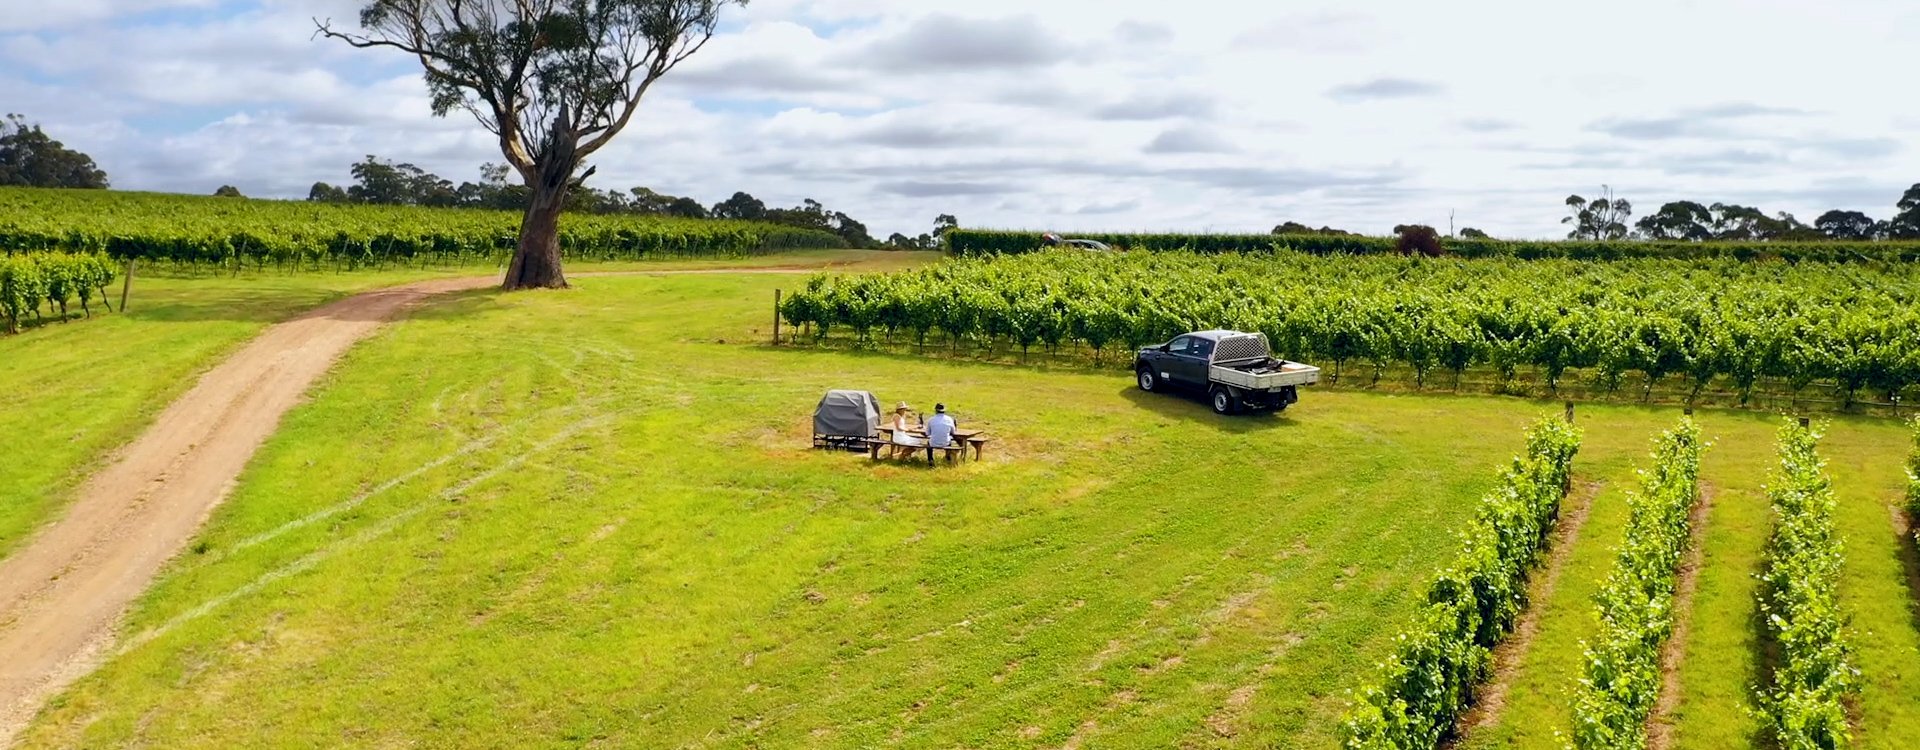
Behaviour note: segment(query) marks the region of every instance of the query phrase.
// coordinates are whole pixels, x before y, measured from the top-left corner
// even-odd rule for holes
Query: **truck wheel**
[[[1159,389],[1160,383],[1156,373],[1149,367],[1142,367],[1137,372],[1138,385],[1142,391],[1153,392]]]
[[[1214,387],[1210,395],[1210,399],[1213,410],[1217,413],[1223,415],[1232,415],[1240,410],[1240,399],[1225,388]]]

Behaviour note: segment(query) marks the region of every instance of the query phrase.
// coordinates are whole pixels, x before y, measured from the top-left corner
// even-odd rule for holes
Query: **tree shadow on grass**
[[[498,289],[487,288],[434,294],[395,314],[395,305],[341,305],[343,301],[354,298],[393,296],[395,304],[411,293],[393,289],[379,289],[349,293],[302,294],[295,300],[236,289],[209,290],[186,297],[175,297],[160,301],[131,300],[131,312],[117,313],[134,320],[146,322],[234,322],[268,324],[314,318],[355,322],[377,322],[431,314],[438,316],[477,311],[497,296]]]
[[[472,317],[499,309],[505,292],[495,287],[490,286],[483,288],[434,294],[404,310],[400,314],[385,319],[402,320],[411,318],[424,319],[456,319]],[[361,319],[365,317],[348,314],[329,314],[331,318],[341,320]]]

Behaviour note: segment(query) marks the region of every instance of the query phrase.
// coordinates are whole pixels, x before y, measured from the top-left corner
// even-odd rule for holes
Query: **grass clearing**
[[[1336,720],[1435,568],[1457,552],[1453,536],[1534,418],[1558,408],[1538,401],[1313,389],[1286,415],[1221,420],[1196,400],[1138,393],[1123,374],[756,345],[768,332],[772,290],[796,278],[709,275],[578,279],[574,292],[462,295],[433,304],[356,348],[256,457],[235,494],[130,616],[124,648],[48,708],[24,740],[27,747],[151,745],[876,746],[1332,746]],[[1759,484],[1771,457],[1773,418],[1707,411],[1698,418],[1711,441],[1701,481],[1717,489],[1678,716],[1682,747],[1744,746],[1753,570],[1768,524]],[[1906,441],[1893,422],[1839,419],[1826,441],[1849,545],[1846,589],[1867,671],[1862,746],[1892,747],[1918,719],[1920,660],[1887,514]],[[1556,727],[1592,611],[1585,598],[1612,559],[1632,465],[1677,408],[1583,405],[1576,482],[1606,483],[1554,595],[1490,745],[1534,747]],[[886,400],[943,401],[996,436],[984,462],[936,470],[805,450],[808,414],[829,387],[869,387]]]
[[[292,414],[203,535],[203,552],[183,558],[139,608],[129,628],[134,645],[45,715],[31,743],[380,743],[401,738],[562,746],[601,737],[613,744],[880,744],[898,737],[915,746],[1036,742],[1250,741],[1294,734],[1327,745],[1346,690],[1428,569],[1453,552],[1440,531],[1463,519],[1538,407],[1484,400],[1485,439],[1459,446],[1432,436],[1460,425],[1446,401],[1329,393],[1318,409],[1285,419],[1215,420],[1201,403],[1140,394],[1112,375],[759,348],[760,312],[779,278],[709,277],[586,279],[575,293],[464,296],[430,308],[357,349],[311,403]],[[855,383],[918,404],[941,398],[1000,437],[985,462],[939,472],[805,450],[806,415],[825,388]],[[380,493],[381,483],[431,467]]]
[[[111,451],[132,439],[172,399],[192,386],[197,376],[268,325],[353,293],[418,279],[496,273],[489,267],[468,267],[329,273],[190,276],[142,271],[135,278],[129,314],[109,313],[67,323],[50,322],[17,336],[0,337],[0,435],[9,436],[0,468],[0,557],[58,509],[73,490]],[[932,254],[820,250],[764,256],[665,263],[580,264],[575,271],[617,271],[759,267],[852,267],[887,271],[927,261]]]

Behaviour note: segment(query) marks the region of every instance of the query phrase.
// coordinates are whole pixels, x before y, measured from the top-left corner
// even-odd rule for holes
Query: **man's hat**
[[[942,403],[936,405],[936,413],[944,413],[946,410],[946,405]]]

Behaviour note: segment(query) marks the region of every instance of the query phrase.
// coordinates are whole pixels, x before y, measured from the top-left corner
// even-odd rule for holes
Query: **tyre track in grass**
[[[1529,579],[1527,605],[1520,614],[1511,633],[1494,648],[1491,657],[1490,678],[1477,695],[1473,704],[1457,723],[1455,736],[1441,745],[1445,748],[1466,748],[1474,734],[1498,724],[1515,676],[1540,628],[1540,618],[1578,541],[1599,494],[1605,489],[1605,482],[1585,481],[1569,496],[1561,517],[1550,536],[1547,558]]]
[[[110,652],[122,614],[201,527],[217,505],[227,496],[256,450],[274,434],[281,419],[348,349],[406,311],[433,296],[495,287],[498,276],[426,281],[360,294],[321,307],[271,327],[209,371],[81,487],[62,517],[40,529],[0,563],[0,746],[10,746],[47,699],[93,669]],[[827,269],[777,267],[595,273],[579,277],[745,274],[807,274]]]
[[[1659,661],[1661,680],[1660,687],[1647,727],[1647,747],[1651,750],[1665,750],[1674,746],[1677,723],[1674,713],[1678,709],[1682,696],[1679,673],[1690,633],[1694,599],[1698,584],[1699,573],[1704,562],[1706,531],[1717,489],[1703,483],[1700,498],[1690,514],[1690,542],[1682,561],[1675,584],[1671,633],[1663,647]]]

